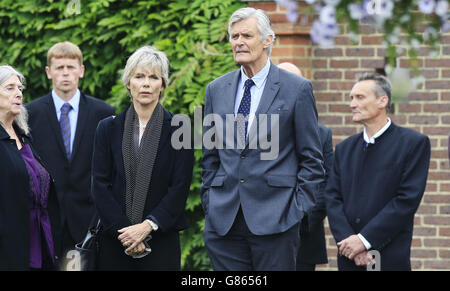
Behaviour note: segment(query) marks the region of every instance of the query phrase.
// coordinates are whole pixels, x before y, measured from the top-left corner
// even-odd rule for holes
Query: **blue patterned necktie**
[[[245,130],[239,128],[239,125],[243,125],[242,122],[238,123],[238,133],[241,132],[245,132],[245,134],[243,140],[246,138],[248,129],[248,120],[247,118],[250,112],[251,104],[251,97],[250,88],[254,85],[255,85],[254,81],[251,79],[247,79],[244,85],[245,89],[244,90],[244,94],[238,109],[238,114],[242,114],[245,119]]]
[[[64,103],[64,104],[61,108],[60,125],[63,139],[64,145],[66,152],[67,158],[70,159],[71,154],[70,147],[71,135],[71,131],[70,122],[68,114],[69,114],[70,110],[72,110],[72,106],[68,103]]]

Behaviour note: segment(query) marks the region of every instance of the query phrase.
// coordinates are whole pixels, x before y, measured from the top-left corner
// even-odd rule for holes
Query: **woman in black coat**
[[[188,226],[184,211],[192,177],[193,163],[193,151],[189,149],[175,150],[171,143],[171,136],[175,129],[171,125],[172,114],[165,110],[159,102],[161,92],[167,87],[169,64],[165,54],[149,46],[145,46],[136,51],[128,60],[122,78],[132,98],[132,105],[116,117],[110,117],[100,122],[96,134],[94,148],[92,176],[92,193],[101,221],[100,249],[98,265],[99,270],[179,270],[181,254],[179,236],[178,232]]]
[[[32,149],[27,120],[27,113],[22,104],[22,94],[24,79],[22,74],[10,66],[0,66],[0,215],[0,270],[55,270],[60,247],[60,223],[58,202],[52,180],[38,156]]]

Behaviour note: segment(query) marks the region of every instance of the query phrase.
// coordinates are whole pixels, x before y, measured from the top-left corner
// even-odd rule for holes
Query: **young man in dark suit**
[[[334,162],[325,193],[328,217],[331,230],[339,248],[338,263],[339,270],[366,270],[366,266],[373,263],[371,250],[379,252],[379,261],[375,260],[375,269],[384,270],[411,270],[410,251],[413,233],[414,216],[425,190],[430,158],[430,142],[428,137],[413,130],[395,125],[387,116],[391,101],[391,85],[387,78],[378,74],[364,73],[350,91],[350,106],[353,116],[353,122],[364,124],[364,132],[351,136],[336,146]]]
[[[84,77],[83,57],[80,48],[76,45],[67,41],[55,44],[48,52],[46,71],[47,76],[52,82],[53,88],[52,92],[33,101],[26,106],[29,112],[29,123],[35,147],[41,156],[55,182],[61,210],[63,228],[62,233],[63,239],[62,246],[64,257],[68,250],[74,249],[74,245],[82,240],[86,233],[94,212],[94,207],[90,193],[91,179],[91,163],[95,130],[99,121],[114,114],[114,108],[100,100],[82,93],[78,88],[79,79]]]

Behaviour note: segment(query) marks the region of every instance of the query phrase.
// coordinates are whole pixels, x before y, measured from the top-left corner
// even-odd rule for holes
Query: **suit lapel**
[[[60,152],[65,158],[67,161],[67,158],[63,141],[62,136],[61,129],[57,116],[54,103],[52,97],[51,93],[47,96],[46,100],[47,106],[46,114],[48,118],[52,133],[54,134],[59,148]]]
[[[79,149],[80,143],[85,126],[88,121],[89,114],[90,110],[90,107],[87,99],[83,93],[81,93],[80,96],[80,100],[77,120],[77,124],[73,146],[71,158],[71,160],[73,160]]]

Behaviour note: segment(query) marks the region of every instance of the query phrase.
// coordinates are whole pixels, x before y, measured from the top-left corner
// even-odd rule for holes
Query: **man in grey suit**
[[[264,11],[252,8],[241,8],[231,16],[228,30],[234,58],[241,68],[218,78],[209,84],[206,89],[205,108],[202,184],[201,190],[205,219],[204,240],[214,270],[295,270],[299,239],[299,225],[305,213],[314,206],[317,189],[324,179],[323,161],[318,130],[317,113],[311,83],[307,80],[277,68],[269,59],[275,36],[268,17]],[[211,135],[215,135],[215,146],[204,143]],[[276,148],[268,156],[267,140]],[[237,122],[230,126],[231,117],[235,117]],[[263,125],[270,119],[269,129]]]

